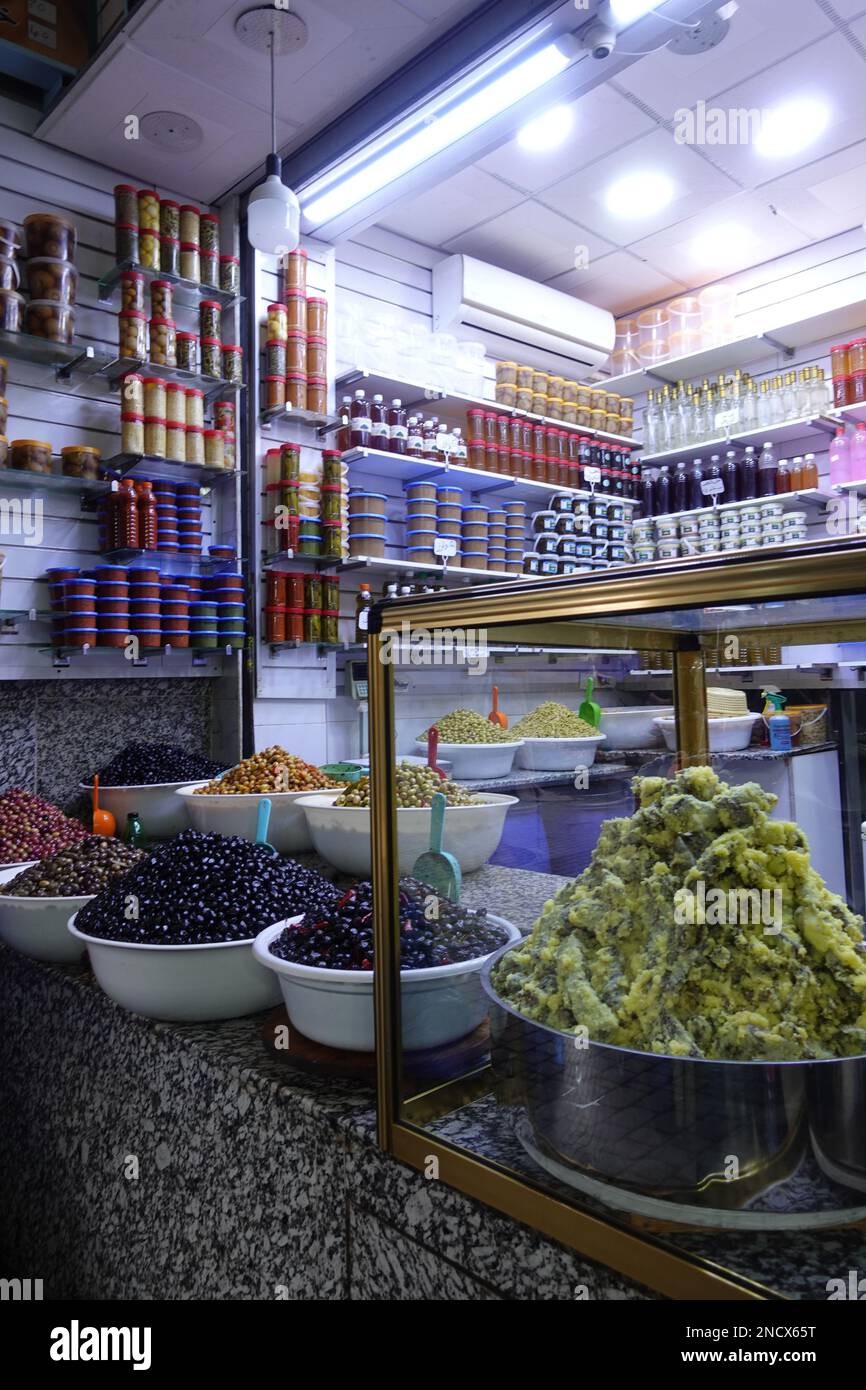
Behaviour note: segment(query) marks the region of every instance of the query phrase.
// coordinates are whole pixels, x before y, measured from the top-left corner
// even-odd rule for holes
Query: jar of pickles
[[[186,425],[200,428],[204,427],[204,392],[197,388],[186,388],[184,393],[186,406]],[[216,428],[224,428],[223,424],[218,417],[215,422]]]
[[[144,453],[149,457],[161,459],[166,458],[166,423],[165,418],[145,417],[144,426]]]
[[[139,229],[138,238],[139,253],[137,258],[139,263],[143,268],[157,271],[161,269],[160,235],[156,232]]]
[[[243,385],[243,350],[240,345],[232,344],[223,344],[222,349],[222,374],[224,379],[236,385]]]
[[[176,345],[177,367],[197,374],[199,367],[198,336],[192,332],[178,331],[176,335]]]
[[[159,228],[161,235],[179,241],[180,237],[180,204],[172,199],[165,199],[160,201],[160,224]]]
[[[200,342],[201,360],[201,370],[203,375],[218,379],[222,377],[222,346],[218,339],[208,338],[202,338]]]
[[[219,288],[219,259],[216,253],[200,249],[199,257],[200,265],[200,284],[216,289]]]
[[[151,376],[144,379],[144,416],[154,418],[167,418],[167,386],[165,380],[159,377]]]
[[[219,255],[219,287],[223,292],[235,295],[240,293],[240,261],[238,257],[231,255]]]
[[[327,449],[322,451],[322,480],[324,485],[335,486],[342,488],[343,481],[342,462],[342,455],[340,451]]]
[[[304,608],[322,609],[323,601],[323,580],[320,575],[313,573],[304,576]]]
[[[119,352],[121,357],[143,361],[147,359],[147,321],[144,312],[139,310],[125,310],[118,314],[119,330]]]
[[[122,411],[144,416],[144,379],[141,375],[134,373],[128,373],[123,377],[120,390],[121,404]]]
[[[285,378],[287,370],[287,352],[285,339],[274,338],[268,340],[265,348],[266,372],[267,376],[277,376]]]
[[[327,380],[325,376],[309,376],[307,382],[306,405],[307,410],[319,416],[324,416],[327,411]]]
[[[151,283],[150,291],[151,299],[151,311],[153,316],[169,319],[173,318],[173,287],[171,282],[163,279],[154,279]]]
[[[200,319],[200,332],[202,337],[222,338],[222,324],[221,320],[222,310],[219,301],[202,299],[199,307]]]
[[[166,458],[185,462],[186,456],[186,425],[172,421],[166,421]]]
[[[322,642],[322,616],[321,609],[311,609],[305,608],[303,612],[303,642],[316,644]]]
[[[322,556],[330,559],[341,559],[343,551],[342,523],[339,519],[334,521],[323,521],[322,544]]]
[[[150,326],[150,359],[154,364],[169,367],[177,367],[177,355],[176,324],[172,319],[156,316],[151,319]]]
[[[321,498],[321,512],[324,522],[339,522],[341,518],[342,489],[340,483],[334,484],[323,483],[320,490]]]
[[[288,317],[286,307],[283,303],[269,304],[267,310],[267,341],[279,340],[285,342],[288,329]]]
[[[204,429],[204,442],[205,462],[208,467],[221,468],[225,466],[224,445],[224,435],[222,430],[216,429]]]
[[[121,450],[126,455],[141,456],[145,453],[144,418],[141,413],[124,411],[121,415]]]
[[[186,430],[186,462],[196,464],[203,465],[205,461],[204,433],[203,428],[196,426],[188,426]]]
[[[338,628],[339,612],[335,609],[323,608],[322,613],[322,642],[326,645],[335,646],[339,644],[339,635]]]
[[[298,482],[300,477],[300,462],[301,448],[300,444],[287,442],[280,446],[280,477],[282,481]]]
[[[119,184],[114,187],[115,219],[116,224],[138,225],[138,196],[135,186],[128,184]]]
[[[160,235],[160,257],[159,268],[163,274],[170,274],[176,277],[180,275],[180,242],[178,238]]]
[[[201,283],[200,251],[197,243],[182,240],[180,248],[180,277],[195,284]]]
[[[202,252],[219,254],[220,241],[219,218],[217,214],[206,212],[201,212],[199,220],[199,243]],[[190,240],[196,240],[193,236]]]
[[[165,400],[164,413],[168,425],[172,424],[185,426],[187,422],[186,413],[186,392],[184,387],[177,383],[166,383],[165,390]],[[161,413],[158,409],[147,413],[157,415]]]
[[[180,238],[182,242],[193,244],[198,248],[200,244],[200,212],[197,206],[190,204],[180,206]]]
[[[121,310],[126,311],[134,310],[144,312],[144,290],[145,278],[143,273],[135,271],[126,271],[120,276],[121,294]]]
[[[138,264],[140,260],[139,233],[137,223],[115,223],[115,255],[117,264]]]
[[[138,224],[141,231],[150,231],[158,234],[160,230],[160,203],[159,196],[155,190],[139,189],[137,197],[138,205]]]

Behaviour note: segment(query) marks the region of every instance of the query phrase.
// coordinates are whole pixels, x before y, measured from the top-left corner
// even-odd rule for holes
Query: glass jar
[[[222,430],[214,429],[204,429],[204,440],[205,462],[208,467],[221,468],[225,466],[224,439],[224,434]]]
[[[849,374],[855,375],[866,371],[866,338],[860,338],[851,342],[848,347]]]
[[[327,409],[327,379],[323,376],[309,376],[307,382],[306,405],[307,410],[319,416],[325,416]]]
[[[147,360],[147,320],[143,311],[130,310],[120,312],[118,316],[119,330],[119,353],[121,357],[143,361]]]
[[[542,393],[533,392],[532,401],[532,414],[543,416],[547,414],[547,395]]]
[[[27,439],[12,440],[9,452],[9,465],[11,469],[47,474],[51,472],[52,444],[42,441]]]
[[[323,483],[320,488],[321,500],[321,514],[325,522],[337,522],[341,520],[342,489],[340,484],[329,484]]]
[[[335,646],[339,644],[339,612],[335,609],[324,608],[322,612],[322,642],[327,645]]]
[[[304,632],[303,639],[305,643],[320,643],[322,639],[322,615],[320,609],[305,609],[303,615]]]
[[[564,403],[561,397],[553,397],[548,397],[547,406],[547,414],[552,418],[560,421],[563,417]]]
[[[170,281],[159,279],[153,279],[150,287],[151,307],[152,316],[168,319],[173,319],[173,287]]]
[[[288,330],[294,330],[306,334],[306,300],[304,294],[297,290],[287,290],[285,300],[287,316]]]
[[[834,376],[832,380],[833,396],[833,404],[836,409],[841,408],[851,403],[849,397],[851,389],[851,379],[849,375],[843,376]]]
[[[155,364],[167,367],[177,367],[177,359],[176,323],[171,319],[160,317],[152,317],[150,323],[150,360]]]
[[[122,379],[120,391],[122,410],[132,414],[144,415],[144,378],[136,373],[128,373]]]
[[[167,418],[167,385],[163,378],[150,376],[144,379],[144,402],[143,415],[150,418]]]
[[[229,400],[216,400],[213,409],[215,427],[228,431],[234,432],[235,428],[236,412],[234,403]]]
[[[185,424],[166,421],[166,458],[185,462],[186,456],[186,429]]]
[[[831,365],[832,375],[834,379],[847,377],[851,369],[849,365],[849,344],[842,344],[831,347]]]
[[[516,392],[515,403],[516,409],[527,413],[531,413],[533,409],[533,394],[528,388],[517,388]]]
[[[137,223],[116,223],[115,228],[115,256],[117,264],[138,264],[140,260],[139,233]]]
[[[144,291],[145,277],[141,272],[133,271],[126,271],[120,276],[121,294],[121,311],[128,311],[132,310],[144,312]]]
[[[219,254],[220,240],[219,217],[215,213],[201,212],[199,220],[199,234],[198,238],[200,246],[202,252],[214,253]],[[189,240],[195,240],[194,236]]]
[[[177,332],[176,337],[176,354],[178,367],[193,373],[198,373],[199,365],[198,336],[190,332]]]
[[[218,379],[222,378],[222,346],[218,339],[203,338],[200,340],[201,370],[203,375]]]
[[[133,185],[125,184],[119,184],[114,187],[115,219],[115,224],[138,225],[138,201],[137,190]]]
[[[127,455],[142,456],[145,451],[144,426],[144,418],[142,414],[131,412],[122,412],[121,417],[121,449],[123,454]]]
[[[316,574],[309,574],[304,576],[304,609],[320,609],[323,605],[323,584],[322,577]]]
[[[180,248],[180,276],[184,279],[196,284],[201,283],[201,274],[200,251],[198,244],[193,242],[187,242],[182,240]]]
[[[164,411],[147,409],[147,415],[157,415],[164,413],[168,425],[186,425],[187,421],[186,410],[186,392],[184,387],[177,383],[166,383]]]
[[[178,202],[169,199],[165,199],[160,201],[160,223],[159,228],[161,235],[179,241],[180,237],[180,206]]]
[[[234,469],[236,466],[236,438],[234,433],[225,433],[225,465],[227,469]]]
[[[299,247],[284,258],[282,267],[286,292],[291,291],[299,292],[305,297],[307,288],[307,270],[308,254],[304,249]]]
[[[340,450],[322,450],[322,476],[323,484],[336,486],[342,488],[343,477],[342,468],[342,456]]]
[[[101,453],[99,449],[83,445],[74,445],[61,449],[61,470],[64,475],[94,479],[98,478],[101,458]]]
[[[196,464],[203,465],[205,460],[204,435],[203,428],[196,426],[188,426],[186,430],[186,462]]]
[[[139,189],[137,194],[138,208],[138,224],[141,231],[150,231],[158,234],[160,230],[160,202],[158,193],[154,190],[146,189]]]
[[[222,310],[219,301],[203,299],[200,303],[199,309],[200,319],[200,333],[202,337],[222,338]]]
[[[571,403],[577,404],[578,400],[578,383],[566,379],[563,381],[562,398],[566,404]]]
[[[180,243],[179,239],[161,235],[159,241],[160,248],[159,253],[159,268],[162,273],[180,276]]]
[[[280,480],[296,482],[300,480],[300,461],[301,445],[294,443],[284,443],[280,449]]]
[[[162,459],[166,458],[166,422],[164,418],[150,417],[145,417],[144,426],[144,453],[150,457]]]
[[[161,266],[160,259],[161,254],[160,247],[160,238],[159,233],[143,229],[139,229],[138,237],[139,249],[138,261],[143,268],[153,270],[160,270]]]
[[[288,372],[286,378],[286,401],[295,409],[301,410],[306,409],[307,389],[306,373]]]
[[[322,553],[323,557],[331,559],[342,559],[343,548],[342,527],[341,520],[330,522],[323,522]]]
[[[286,371],[306,375],[307,371],[307,340],[304,334],[296,330],[288,330],[285,341],[286,351]]]
[[[233,344],[223,344],[222,349],[222,374],[224,379],[236,385],[241,385],[243,381],[243,350],[241,346]]]
[[[866,370],[852,372],[849,379],[850,383],[849,400],[849,404],[863,404],[866,400]]]
[[[468,441],[481,440],[485,439],[485,412],[479,408],[472,408],[467,413],[467,435]]]
[[[263,407],[269,410],[281,408],[286,405],[286,377],[281,375],[266,375],[263,379]]]
[[[516,407],[516,398],[517,394],[515,385],[497,382],[495,386],[495,399],[498,404],[505,407],[512,408]]]
[[[339,610],[339,580],[337,576],[331,575],[325,575],[322,580],[323,584],[323,608],[326,610]]]
[[[285,342],[288,330],[288,318],[285,305],[281,303],[268,304],[267,313],[267,341],[277,341]]]
[[[216,253],[200,250],[199,256],[200,266],[200,284],[216,289],[219,288],[219,259]]]
[[[327,335],[328,303],[326,298],[319,296],[310,296],[306,302],[306,331],[309,336],[325,339]]]
[[[240,263],[239,258],[231,255],[219,255],[219,287],[223,292],[235,295],[240,293]]]
[[[499,445],[495,442],[485,441],[485,453],[484,470],[489,473],[498,473],[499,469]]]
[[[267,341],[265,348],[266,375],[270,377],[281,377],[285,378],[287,370],[287,358],[286,343],[284,339],[274,338]]]
[[[475,438],[469,441],[469,454],[468,458],[469,466],[478,469],[485,469],[486,465],[485,451],[486,447],[484,440]]]
[[[197,388],[187,388],[184,393],[185,398],[186,414],[185,422],[188,427],[204,428],[204,392]],[[218,428],[225,428],[220,419],[216,417],[214,425]]]
[[[306,369],[309,379],[323,377],[327,375],[327,343],[325,337],[309,336],[306,342]]]
[[[180,238],[183,243],[195,244],[198,249],[200,243],[200,210],[196,205],[186,204],[180,207]]]

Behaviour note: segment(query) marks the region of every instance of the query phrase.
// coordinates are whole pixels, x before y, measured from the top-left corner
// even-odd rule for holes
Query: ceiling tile
[[[636,95],[668,120],[681,108],[693,108],[701,98],[709,104],[715,96],[754,74],[763,74],[770,66],[833,30],[832,22],[813,0],[746,0],[734,17],[727,37],[715,48],[697,56],[680,56],[664,48],[636,63],[616,79],[617,84]]]
[[[784,218],[800,231],[814,239],[832,236],[855,227],[863,222],[866,211],[866,140],[795,171],[761,188],[760,196],[775,207]]]
[[[551,286],[572,294],[578,298],[607,309],[619,316],[682,292],[687,287],[679,281],[656,270],[628,252],[618,251],[603,258],[587,271],[571,271],[548,282]]]
[[[849,20],[856,16],[862,15],[866,14],[866,5],[863,0],[832,0],[833,9],[845,20]]]
[[[530,192],[537,192],[556,183],[593,160],[656,128],[652,120],[624,97],[607,86],[603,85],[565,104],[575,118],[572,130],[564,144],[548,152],[526,152],[514,139],[479,162],[479,167]]]
[[[795,250],[809,243],[810,237],[773,212],[770,199],[748,193],[735,196],[704,210],[696,216],[632,245],[632,252],[643,256],[661,271],[680,277],[690,286],[702,285]],[[742,229],[742,236],[736,235],[737,229]]]
[[[631,143],[626,149],[601,159],[582,172],[571,176],[543,194],[543,202],[617,245],[627,245],[697,213],[706,206],[737,191],[736,185],[693,151],[676,143],[670,133],[660,130]],[[661,211],[627,220],[612,215],[603,204],[607,189],[620,178],[648,170],[664,173],[676,186],[673,201]]]
[[[586,257],[597,259],[614,249],[612,245],[577,229],[573,223],[533,201],[528,201],[446,243],[444,250],[470,255],[531,278],[543,281],[574,268],[577,257],[584,265]]]
[[[523,202],[523,195],[491,176],[475,168],[467,168],[420,195],[404,200],[382,218],[379,225],[432,246],[440,246],[465,231]]]
[[[485,0],[398,0],[402,6],[418,17],[430,23],[445,19],[450,26],[481,7]]]

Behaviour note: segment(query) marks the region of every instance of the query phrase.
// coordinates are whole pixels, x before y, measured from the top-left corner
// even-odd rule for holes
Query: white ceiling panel
[[[405,200],[383,218],[380,225],[431,246],[441,246],[462,233],[524,202],[524,195],[479,169],[469,168],[460,172],[417,197]]]
[[[845,21],[849,20],[857,16],[866,14],[866,5],[863,0],[832,0],[832,7]],[[818,4],[818,0],[814,1]]]
[[[542,281],[573,269],[579,257],[582,264],[586,255],[595,260],[615,249],[611,244],[578,229],[573,223],[533,201],[528,201],[446,243],[444,249],[451,253],[460,252],[497,265],[505,269]]]
[[[618,316],[637,308],[681,293],[686,287],[683,283],[656,270],[628,252],[618,251],[605,257],[586,271],[571,271],[548,282],[554,287],[572,294],[597,306],[606,308]]]
[[[735,184],[692,150],[676,143],[670,133],[660,130],[634,142],[624,149],[598,161],[582,172],[545,191],[543,197],[545,203],[617,245],[627,245],[697,213],[708,205],[738,191]],[[607,189],[621,178],[649,170],[662,173],[672,181],[675,191],[673,201],[659,211],[643,214],[638,207],[634,218],[624,219],[609,213],[604,201]]]
[[[454,24],[478,7],[477,0],[399,0],[400,5],[411,13],[430,23],[441,20],[447,20],[449,25]]]
[[[755,194],[740,194],[703,211],[696,216],[634,244],[630,250],[643,256],[661,271],[683,279],[689,285],[704,284],[748,268],[757,263],[794,251],[810,242],[809,235],[797,229],[784,217],[773,213],[769,200]]]
[[[546,152],[527,152],[515,139],[479,162],[479,167],[532,193],[555,184],[592,161],[655,129],[657,124],[630,101],[607,86],[600,86],[567,104],[574,120],[571,134],[561,146]]]
[[[866,205],[866,140],[858,144],[795,171],[761,189],[760,196],[770,202],[795,227],[813,239],[827,237],[852,228],[863,222]]]
[[[813,0],[742,0],[727,36],[719,46],[700,55],[680,56],[664,48],[635,64],[616,81],[669,120],[680,108],[693,108],[700,99],[708,102],[752,74],[763,74],[775,63],[832,31],[833,23]]]

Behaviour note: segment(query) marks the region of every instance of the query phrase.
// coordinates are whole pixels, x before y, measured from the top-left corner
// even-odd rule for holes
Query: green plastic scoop
[[[600,725],[602,712],[600,707],[597,703],[592,701],[592,697],[594,685],[593,676],[588,676],[587,681],[585,698],[579,707],[578,716],[597,729]]]
[[[438,792],[433,794],[431,804],[430,848],[416,859],[411,876],[426,884],[441,897],[446,898],[455,903],[459,901],[462,882],[462,874],[459,862],[452,854],[442,851],[445,812],[447,804],[446,797]]]
[[[278,850],[268,842],[267,837],[272,806],[271,800],[265,796],[260,802],[258,807],[255,844],[265,849],[273,856],[278,856]]]

